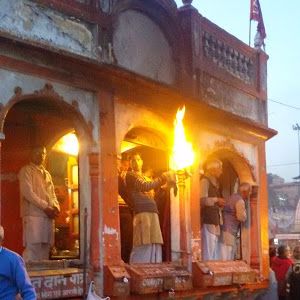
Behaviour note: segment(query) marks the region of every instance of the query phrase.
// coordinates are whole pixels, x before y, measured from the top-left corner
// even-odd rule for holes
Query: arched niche
[[[35,91],[31,94],[23,94],[22,88],[16,86],[14,92],[15,92],[14,96],[10,99],[6,105],[1,107],[0,116],[0,133],[4,134],[3,133],[4,125],[6,117],[8,113],[13,107],[19,103],[26,103],[30,106],[30,103],[38,104],[46,110],[59,112],[63,116],[67,116],[67,117],[76,129],[79,135],[84,133],[87,139],[88,143],[92,143],[92,125],[87,123],[78,108],[78,103],[74,100],[71,105],[66,102],[54,89],[52,85],[47,82],[42,89]]]
[[[51,84],[46,84],[42,89],[30,94],[23,94],[20,87],[15,87],[15,94],[2,109],[0,113],[0,130],[3,136],[1,143],[1,175],[5,178],[1,182],[1,223],[5,226],[7,234],[6,242],[8,247],[22,254],[22,221],[20,215],[19,185],[17,176],[21,167],[29,162],[30,152],[33,146],[37,145],[45,145],[49,153],[53,146],[61,137],[70,132],[75,132],[81,145],[81,155],[82,167],[80,172],[87,173],[88,169],[87,159],[83,158],[91,151],[94,143],[92,139],[92,128],[85,120],[78,108],[76,100],[72,105],[66,102],[53,88]],[[82,176],[82,194],[88,195],[90,191],[86,191],[88,184],[87,176]],[[63,177],[61,186],[64,186]],[[85,200],[89,197],[83,197]]]
[[[134,153],[139,153],[143,160],[143,173],[149,177],[156,177],[164,171],[168,169],[169,161],[169,150],[168,139],[162,131],[152,128],[139,126],[129,129],[125,135],[120,147],[120,152],[124,158],[129,157]],[[163,190],[158,189],[155,194],[155,199],[158,207],[159,213],[160,224],[164,241],[163,250],[163,261],[171,261],[171,236],[170,231],[171,227],[170,210],[170,198],[169,191],[166,192]],[[132,233],[133,215],[124,201],[119,197],[120,220],[121,242],[121,251],[122,259],[126,262],[128,262],[132,246]]]
[[[118,64],[123,67],[137,73],[168,84],[175,84],[179,79],[179,75],[182,57],[182,34],[176,18],[177,12],[176,4],[172,1],[145,1],[129,0],[127,1],[120,1],[114,8],[112,21],[113,23],[113,30],[112,34],[113,48],[115,58]]]
[[[156,149],[164,150],[165,152],[169,148],[168,141],[162,132],[159,131],[152,128],[142,127],[134,127],[126,133],[126,134],[123,141],[121,142],[127,141],[133,143],[137,145],[142,145],[150,147]]]
[[[205,163],[208,159],[215,158],[221,160],[223,163],[223,173],[219,179],[219,181],[222,187],[222,194],[225,199],[232,194],[238,191],[238,183],[247,182],[252,186],[252,193],[249,200],[250,200],[246,206],[248,212],[247,215],[250,216],[250,220],[251,227],[241,227],[241,237],[237,241],[241,246],[236,248],[242,251],[237,253],[237,257],[246,261],[250,264],[252,257],[256,252],[256,250],[252,250],[258,245],[251,243],[251,237],[259,237],[258,226],[258,222],[257,215],[258,217],[257,202],[257,194],[258,184],[254,174],[254,168],[246,157],[240,152],[236,148],[232,142],[228,139],[227,139],[222,142],[217,142],[212,149],[203,153],[202,162],[205,167]],[[227,179],[231,177],[231,179]]]
[[[125,140],[138,144],[141,143],[145,143],[154,148],[158,148],[166,151],[172,147],[173,129],[172,124],[173,124],[172,119],[168,120],[164,119],[162,116],[143,107],[137,105],[126,103],[120,100],[118,100],[116,107],[116,152],[120,154],[121,152],[121,143]],[[176,112],[174,109],[174,117]]]
[[[202,160],[204,162],[210,158],[216,158],[222,160],[227,160],[231,164],[238,176],[240,182],[247,182],[252,185],[256,185],[256,179],[254,173],[254,167],[250,163],[248,159],[241,153],[240,153],[230,141],[226,141],[225,143],[215,145],[214,148],[204,153]]]

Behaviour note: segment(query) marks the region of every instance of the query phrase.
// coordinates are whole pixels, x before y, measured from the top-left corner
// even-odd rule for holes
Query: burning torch
[[[185,194],[186,180],[190,175],[188,168],[193,164],[195,155],[191,144],[186,139],[183,123],[183,119],[185,114],[185,106],[181,107],[183,108],[178,109],[174,123],[174,141],[171,158],[171,169],[175,171],[177,176],[177,181],[179,193],[180,213],[180,248],[182,264],[187,267],[189,262],[188,257],[189,255],[187,247],[187,236],[186,215],[185,207],[186,203]],[[174,191],[175,197],[176,195]]]

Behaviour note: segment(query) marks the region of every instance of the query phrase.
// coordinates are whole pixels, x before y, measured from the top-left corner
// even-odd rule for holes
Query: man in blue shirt
[[[4,238],[4,229],[0,224],[0,300],[14,300],[17,294],[20,294],[23,300],[33,300],[37,299],[35,291],[31,283],[28,275],[26,271],[23,259],[16,253],[7,249],[1,246]]]

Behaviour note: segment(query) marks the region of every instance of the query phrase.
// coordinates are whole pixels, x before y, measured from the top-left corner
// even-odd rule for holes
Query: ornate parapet
[[[200,38],[194,40],[195,44],[195,48],[200,48],[200,54],[194,63],[199,68],[201,73],[207,74],[213,78],[217,79],[238,90],[240,90],[249,95],[257,99],[264,100],[266,99],[266,86],[265,73],[268,56],[263,52],[252,48],[213,23],[199,15],[200,33],[199,31]]]
[[[184,34],[184,55],[186,59],[185,64],[185,71],[188,75],[188,80],[180,87],[186,94],[192,94],[196,98],[218,108],[261,124],[267,125],[267,107],[266,103],[267,95],[267,62],[268,56],[262,51],[250,47],[212,22],[201,16],[192,6],[186,5],[179,10],[179,21]]]
[[[252,55],[252,57],[235,48],[231,45],[218,38],[217,36],[207,31],[203,31],[202,33],[203,51],[204,57],[208,59],[220,68],[228,72],[233,76],[241,80],[245,83],[250,85],[254,83],[255,79],[254,72],[254,60]]]

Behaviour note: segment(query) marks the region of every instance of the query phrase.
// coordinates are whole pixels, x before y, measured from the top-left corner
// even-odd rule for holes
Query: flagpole
[[[257,21],[257,34],[254,39],[255,40],[254,45],[254,47],[260,48],[262,47],[264,43],[264,39],[266,38],[266,34],[264,25],[263,18],[260,5],[259,0],[251,0],[250,3],[250,15],[249,34],[249,47],[251,44],[251,22],[252,20]]]
[[[251,18],[249,21],[249,46],[251,46]]]
[[[253,7],[253,0],[250,0],[250,9],[249,24],[249,42],[248,44],[250,48],[251,45],[251,23],[252,19]]]

